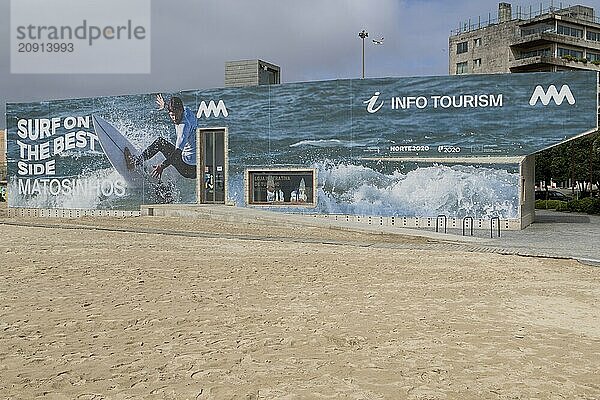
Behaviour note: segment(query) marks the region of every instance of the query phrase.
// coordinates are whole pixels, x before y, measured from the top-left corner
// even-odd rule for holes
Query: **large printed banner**
[[[311,203],[311,212],[381,215],[436,215],[440,213],[458,216],[518,218],[519,165],[491,165],[484,158],[522,157],[597,129],[597,73],[579,72],[344,80],[122,96],[7,104],[9,188],[9,207],[124,209],[137,210],[140,204],[173,202],[196,203],[196,182],[202,185],[226,185],[227,200],[246,207],[245,170],[283,167],[316,170],[316,206]],[[226,155],[219,180],[201,168],[198,180],[196,167],[205,157],[195,151],[206,144],[204,140],[196,144],[196,129],[227,128]],[[458,158],[462,159],[462,165],[423,163],[423,159]],[[290,203],[289,194],[284,193],[281,203]]]

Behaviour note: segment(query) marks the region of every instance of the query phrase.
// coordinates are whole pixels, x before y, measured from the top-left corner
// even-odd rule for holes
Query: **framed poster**
[[[246,202],[249,205],[262,206],[292,206],[315,207],[317,203],[316,196],[316,169],[286,168],[265,168],[263,169],[246,169],[245,177],[246,189]]]

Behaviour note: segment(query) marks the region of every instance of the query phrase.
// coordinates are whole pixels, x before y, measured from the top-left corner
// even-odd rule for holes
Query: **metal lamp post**
[[[362,79],[366,78],[365,77],[365,40],[368,36],[368,32],[363,29],[358,35],[362,40]]]

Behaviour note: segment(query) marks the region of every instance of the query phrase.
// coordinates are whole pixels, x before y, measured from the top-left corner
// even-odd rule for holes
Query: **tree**
[[[579,181],[581,186],[578,189],[582,192],[587,192],[590,188],[582,184],[585,182],[597,182],[600,178],[600,132],[595,133],[576,139],[567,142],[540,152],[536,154],[536,181],[544,181],[549,183],[551,179],[559,181],[570,181],[572,185]]]

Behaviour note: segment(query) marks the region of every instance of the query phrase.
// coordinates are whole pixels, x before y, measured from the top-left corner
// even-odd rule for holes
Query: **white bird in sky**
[[[384,40],[383,36],[381,39],[377,40],[373,39],[372,42],[376,45],[383,45]]]

